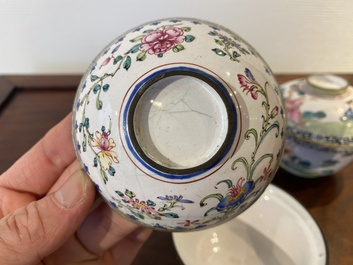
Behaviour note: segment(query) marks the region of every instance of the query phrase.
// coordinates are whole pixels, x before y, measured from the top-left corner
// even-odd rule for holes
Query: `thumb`
[[[1,264],[29,264],[37,264],[46,256],[58,249],[76,230],[83,221],[88,212],[93,202],[95,194],[94,188],[87,176],[82,170],[77,170],[69,177],[59,190],[46,196],[40,200],[32,202],[25,207],[18,209],[13,213],[6,216],[0,220],[0,258]]]

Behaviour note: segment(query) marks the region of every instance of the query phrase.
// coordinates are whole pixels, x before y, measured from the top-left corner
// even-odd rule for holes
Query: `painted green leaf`
[[[301,96],[304,96],[305,94],[305,92],[300,90],[298,90],[295,88],[293,89],[295,89],[297,94]]]
[[[91,76],[90,78],[93,83],[95,81],[100,78],[96,75],[91,75]]]
[[[111,165],[108,171],[109,175],[114,176],[116,172],[116,171]]]
[[[170,218],[179,218],[179,216],[175,213],[162,213],[162,216]]]
[[[325,112],[321,111],[317,111],[317,113],[316,111],[314,117],[320,119],[327,117],[326,116]]]
[[[93,166],[96,167],[98,166],[98,161],[97,157],[94,157],[93,162]]]
[[[125,191],[125,195],[129,197],[130,198],[132,198],[136,196],[135,193],[127,189]]]
[[[140,41],[144,36],[145,35],[140,35],[136,37],[135,38],[130,40],[131,43],[132,41],[132,43]]]
[[[226,180],[219,181],[216,185],[215,189],[216,188],[217,190],[217,186],[222,183],[226,183],[228,188],[230,188],[233,184],[231,180],[230,179],[226,179]]]
[[[195,37],[192,35],[189,35],[185,36],[185,40],[188,44],[189,43],[195,40]]]
[[[311,111],[305,111],[302,115],[302,119],[306,119],[307,120],[311,119],[316,115]]]
[[[144,219],[144,217],[141,213],[133,211],[131,211],[135,216],[141,219]]]
[[[244,48],[240,48],[240,50],[244,55],[249,54],[250,54],[250,52]]]
[[[123,68],[124,67],[127,71],[131,66],[131,57],[129,56],[127,56],[124,62]]]
[[[114,64],[115,65],[116,64],[120,61],[121,61],[123,57],[120,55],[118,56],[114,59],[113,65]]]
[[[220,201],[224,199],[222,198],[224,198],[222,194],[218,193],[216,194],[211,194],[205,197],[201,200],[199,204],[200,204],[201,207],[203,207],[207,205],[207,203],[205,203],[205,201],[211,198],[212,198],[216,199]]]
[[[125,195],[121,192],[117,190],[115,191],[120,197],[121,195],[121,197]]]
[[[108,180],[108,178],[105,171],[101,168],[100,170],[100,174],[104,182],[105,185]]]
[[[211,50],[214,51],[217,55],[221,56],[225,56],[227,54],[220,49],[216,48],[215,48]]]
[[[146,51],[142,51],[144,52],[139,53],[136,58],[137,61],[144,61],[145,60],[147,56],[146,57],[147,52]]]
[[[87,135],[86,134],[82,135],[84,136],[84,138],[82,142],[83,153],[84,152],[86,152],[87,148]]]
[[[145,213],[149,218],[157,220],[161,220],[161,217],[155,214],[150,214],[152,213],[145,212]]]
[[[224,46],[224,45],[223,41],[219,40],[220,39],[215,39],[216,44],[221,45],[219,46]]]
[[[250,175],[250,171],[251,167],[248,161],[245,157],[240,157],[238,158],[234,161],[233,162],[231,168],[232,170],[236,170],[238,168],[237,165],[239,163],[243,164],[243,165],[246,170],[246,176],[249,177]],[[254,153],[253,154],[254,156]]]
[[[330,167],[335,165],[339,162],[335,160],[327,160],[323,162],[322,166],[325,167]]]
[[[218,209],[215,207],[213,207],[209,209],[205,212],[204,216],[208,216],[209,213]]]
[[[97,110],[103,109],[102,108],[103,104],[102,100],[100,100],[97,96],[96,102],[96,106]]]
[[[148,199],[147,201],[147,205],[150,206],[156,206],[156,203]]]
[[[190,32],[191,30],[191,28],[189,27],[182,27],[181,29],[185,32]]]
[[[179,44],[177,46],[176,44],[173,48],[173,52],[179,52],[185,49],[185,47],[183,45]]]
[[[233,57],[236,58],[242,56],[236,51],[233,52]]]
[[[89,118],[85,118],[83,125],[85,127],[88,129],[89,129],[90,123],[89,122]]]
[[[96,94],[97,94],[97,93],[101,88],[101,86],[102,85],[98,84],[94,86],[96,87],[93,88],[93,93]]]
[[[105,84],[103,87],[103,91],[106,92],[109,90],[110,85],[109,84]]]
[[[84,123],[80,123],[79,126],[79,132],[82,132],[83,124]]]
[[[139,49],[141,45],[141,43],[139,43],[135,45],[127,52],[125,53],[128,54],[130,53],[133,54],[139,51]]]
[[[157,210],[160,212],[166,211],[165,210],[165,208],[161,207]]]
[[[147,30],[143,31],[144,34],[149,33],[155,31],[152,29]]]

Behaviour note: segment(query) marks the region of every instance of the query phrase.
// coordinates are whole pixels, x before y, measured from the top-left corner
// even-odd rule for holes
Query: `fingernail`
[[[71,208],[78,204],[83,198],[85,196],[87,184],[85,173],[81,170],[78,170],[73,173],[59,189],[59,190],[55,192],[53,196],[55,200],[59,205],[60,206],[64,208]]]

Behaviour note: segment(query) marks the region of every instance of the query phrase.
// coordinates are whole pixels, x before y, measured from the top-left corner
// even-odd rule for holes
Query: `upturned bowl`
[[[288,120],[284,154],[281,163],[281,167],[293,174],[300,177],[310,178],[314,178],[332,175],[340,171],[349,164],[353,162],[353,87],[349,85],[348,81],[336,75],[326,74],[316,74],[308,77],[292,80],[281,85]]]
[[[219,25],[198,19],[178,18],[153,21],[137,27],[116,38],[95,58],[79,85],[74,105],[73,120],[73,137],[79,160],[101,195],[116,212],[139,224],[157,229],[169,231],[185,231],[210,227],[226,221],[238,215],[254,203],[272,179],[279,165],[284,143],[285,119],[279,88],[270,68],[256,51],[238,35]]]

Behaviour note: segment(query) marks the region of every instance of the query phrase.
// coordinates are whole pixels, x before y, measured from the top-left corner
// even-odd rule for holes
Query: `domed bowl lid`
[[[312,75],[306,78],[301,78],[287,82],[281,85],[285,107],[287,114],[287,134],[300,139],[328,147],[353,149],[353,87],[349,85],[348,81],[341,77],[334,75],[322,74]]]

